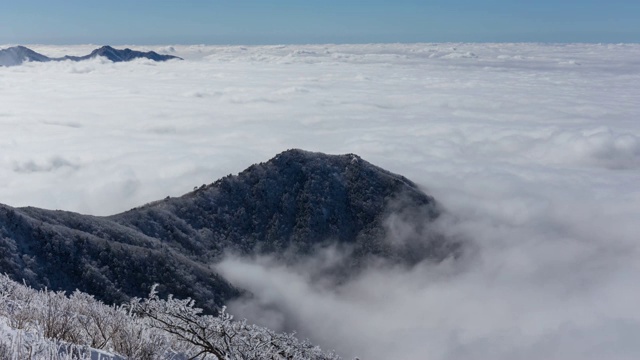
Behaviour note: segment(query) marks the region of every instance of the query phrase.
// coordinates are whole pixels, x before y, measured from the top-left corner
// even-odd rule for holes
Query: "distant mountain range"
[[[163,55],[152,51],[148,52],[144,52],[128,49],[118,49],[108,46],[104,46],[93,51],[89,54],[84,56],[66,56],[58,58],[51,58],[23,46],[16,46],[0,50],[0,66],[14,66],[19,65],[25,62],[31,62],[70,61],[82,61],[102,56],[114,62],[124,62],[142,58],[149,59],[155,61],[165,61],[173,59],[182,59],[171,55]]]
[[[460,245],[433,232],[429,226],[441,213],[434,199],[420,191],[410,180],[375,166],[354,155],[329,155],[289,149],[266,162],[253,165],[236,176],[230,175],[178,198],[167,198],[113,216],[101,217],[27,207],[21,209],[0,204],[0,272],[34,287],[71,291],[77,288],[109,303],[120,303],[133,296],[144,297],[153,283],[159,283],[161,294],[171,293],[182,298],[190,297],[211,313],[228,300],[243,292],[216,273],[212,266],[228,252],[243,256],[271,254],[286,262],[313,255],[320,246],[337,243],[352,249],[345,255],[347,261],[334,270],[344,276],[355,273],[371,260],[380,258],[409,265],[425,259],[438,261],[457,253]],[[407,230],[396,234],[388,227],[391,218]]]

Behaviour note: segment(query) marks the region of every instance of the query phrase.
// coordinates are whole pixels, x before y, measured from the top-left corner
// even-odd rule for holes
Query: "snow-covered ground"
[[[370,162],[406,176],[420,184],[451,212],[441,222],[450,233],[472,240],[472,253],[466,259],[437,266],[426,264],[409,272],[398,270],[373,271],[340,289],[319,289],[297,273],[268,263],[252,264],[232,260],[224,266],[227,275],[262,295],[262,303],[237,304],[236,309],[252,315],[272,300],[280,305],[262,321],[275,325],[294,322],[311,340],[345,355],[358,354],[365,358],[566,359],[639,358],[640,314],[636,304],[640,294],[640,113],[640,45],[614,44],[375,44],[367,45],[225,46],[189,46],[135,47],[180,56],[186,60],[158,64],[148,61],[114,64],[99,60],[77,63],[36,63],[0,69],[0,202],[15,206],[28,205],[107,215],[170,195],[175,196],[293,147],[332,153],[357,153]],[[85,54],[98,46],[27,46],[48,56]],[[245,275],[268,273],[264,282]]]
[[[8,325],[8,319],[3,313],[0,317],[0,357],[4,360],[21,360],[25,359],[40,360],[125,360],[123,357],[112,354],[106,351],[94,349],[87,346],[78,346],[60,341],[53,340],[45,338],[42,334],[35,331],[21,330],[16,329]]]

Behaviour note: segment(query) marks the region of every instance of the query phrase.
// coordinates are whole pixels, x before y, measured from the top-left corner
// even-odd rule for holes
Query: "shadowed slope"
[[[31,208],[18,209],[0,205],[0,271],[18,280],[24,279],[28,285],[40,288],[46,287],[53,290],[72,291],[76,289],[87,292],[108,303],[120,303],[133,296],[144,297],[155,282],[161,284],[160,291],[165,294],[172,293],[184,297],[193,297],[210,312],[223,304],[226,299],[240,293],[206,265],[195,261],[167,247],[159,241],[101,218],[60,211],[54,211]]]

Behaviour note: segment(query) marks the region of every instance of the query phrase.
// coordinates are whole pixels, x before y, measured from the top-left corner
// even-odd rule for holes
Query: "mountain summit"
[[[13,66],[22,64],[24,62],[44,62],[51,61],[51,59],[44,55],[38,53],[26,47],[22,46],[16,46],[5,49],[0,50],[0,66]]]
[[[404,177],[387,171],[371,164],[354,154],[330,155],[293,149],[281,153],[265,163],[255,164],[236,176],[228,176],[179,198],[167,199],[110,217],[110,220],[171,243],[182,251],[197,254],[204,260],[213,260],[224,251],[232,250],[242,254],[259,253],[281,253],[292,249],[304,255],[328,242],[350,244],[359,255],[372,255],[406,260],[409,256],[422,259],[427,256],[437,256],[435,247],[429,246],[430,254],[416,252],[416,248],[409,249],[394,245],[386,239],[390,235],[385,224],[391,214],[402,214],[402,221],[418,216],[423,221],[432,221],[441,213],[434,199],[418,189],[416,185]],[[420,239],[405,239],[401,241],[406,244],[421,243]]]
[[[72,61],[82,61],[102,56],[113,62],[124,62],[142,58],[149,59],[155,61],[165,61],[173,59],[182,59],[176,56],[159,54],[153,51],[145,52],[138,51],[127,48],[120,50],[107,45],[94,50],[89,54],[84,56],[66,56],[59,58],[51,58],[23,46],[16,46],[0,50],[0,66],[14,66],[19,65],[25,62],[38,62],[61,61],[69,60]]]
[[[239,290],[209,267],[230,252],[243,257],[269,253],[285,261],[312,256],[320,248],[334,244],[349,249],[339,273],[351,273],[374,259],[381,258],[410,265],[425,259],[438,261],[455,254],[458,246],[431,230],[431,222],[441,214],[435,200],[421,191],[409,180],[368,163],[357,155],[329,155],[294,149],[283,152],[265,163],[256,164],[235,176],[230,175],[178,198],[168,198],[107,218],[33,208],[16,208],[0,205],[0,271],[35,287],[72,291],[77,288],[110,303],[122,302],[132,296],[145,296],[153,283],[161,283],[160,292],[194,299],[208,311],[213,311],[227,300],[240,294]]]

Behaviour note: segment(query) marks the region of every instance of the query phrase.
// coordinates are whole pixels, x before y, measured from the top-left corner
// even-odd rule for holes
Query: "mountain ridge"
[[[127,48],[123,49],[116,49],[110,46],[106,45],[92,51],[90,54],[82,56],[71,56],[67,55],[62,57],[52,58],[34,51],[21,45],[4,49],[0,49],[0,66],[15,66],[20,65],[25,62],[40,62],[63,61],[73,61],[77,62],[92,59],[100,56],[104,57],[113,62],[125,62],[140,58],[144,58],[156,61],[166,61],[174,59],[182,60],[182,58],[176,56],[159,54],[153,51],[143,52]]]
[[[277,255],[285,260],[296,260],[313,255],[318,248],[330,244],[342,244],[353,249],[340,273],[349,274],[364,266],[373,258],[382,258],[399,263],[413,264],[426,259],[438,261],[455,254],[459,245],[429,230],[430,225],[442,212],[433,198],[425,194],[409,180],[373,165],[355,155],[329,155],[293,149],[281,153],[267,162],[253,165],[236,175],[230,175],[176,198],[165,198],[119,214],[103,217],[29,207],[15,208],[0,204],[0,271],[37,288],[71,291],[77,288],[109,303],[119,303],[133,296],[143,297],[153,283],[160,283],[160,293],[193,298],[208,312],[214,312],[228,300],[243,293],[217,273],[212,266],[230,252],[244,256],[263,254]],[[391,214],[401,214],[406,226],[412,226],[411,238],[403,239],[400,246],[388,240],[387,222]]]

